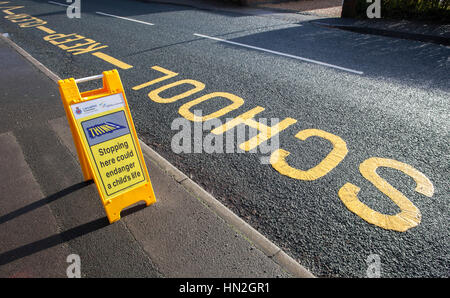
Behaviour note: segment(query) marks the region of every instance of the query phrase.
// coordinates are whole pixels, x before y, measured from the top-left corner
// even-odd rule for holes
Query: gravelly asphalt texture
[[[13,12],[27,13],[48,22],[46,26],[59,33],[77,33],[109,46],[101,51],[133,66],[127,70],[119,70],[140,138],[166,158],[263,234],[295,258],[315,275],[325,277],[366,277],[368,255],[375,254],[380,256],[383,277],[450,277],[449,231],[449,139],[449,47],[385,37],[365,35],[315,26],[309,23],[313,16],[272,14],[265,10],[260,16],[232,8],[226,11],[198,9],[186,6],[121,0],[117,1],[82,1],[81,19],[67,19],[65,7],[49,4],[45,1],[11,1],[25,7]],[[279,134],[280,146],[291,153],[287,161],[291,166],[305,170],[316,166],[332,149],[331,142],[317,138],[300,141],[294,137],[299,130],[317,128],[334,134],[345,140],[349,152],[344,160],[327,175],[314,181],[301,181],[281,175],[269,164],[260,164],[261,153],[209,154],[205,153],[177,154],[171,150],[171,139],[178,132],[170,129],[172,121],[180,117],[178,110],[182,104],[210,92],[229,92],[244,99],[244,105],[219,119],[233,118],[257,106],[266,108],[258,117],[283,119],[289,117],[298,121]],[[378,174],[400,191],[420,209],[422,216],[421,224],[402,233],[380,228],[365,221],[347,209],[338,196],[338,190],[349,181],[362,189],[357,197],[371,208],[385,214],[397,214],[401,209],[360,175],[359,164],[370,157],[390,158],[410,165],[427,176],[434,185],[434,195],[430,198],[415,192],[415,181],[401,172],[387,167],[378,169]],[[23,28],[4,18],[5,14],[0,11],[0,31],[8,33],[13,41],[62,78],[94,75],[116,67],[89,54],[73,55],[44,40],[46,33],[34,28]],[[194,79],[207,85],[200,93],[173,103],[162,104],[150,100],[147,95],[151,90],[180,79]],[[194,36],[194,33],[202,34],[362,71],[362,75]],[[176,78],[135,91],[132,87],[162,76],[150,67],[156,65],[180,74]],[[214,100],[197,106],[206,115],[227,105],[226,100]],[[95,14],[97,11],[156,24],[151,26]],[[166,98],[188,90],[181,86],[160,93]]]

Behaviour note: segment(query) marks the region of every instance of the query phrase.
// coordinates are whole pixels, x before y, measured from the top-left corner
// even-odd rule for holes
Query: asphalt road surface
[[[115,68],[119,70],[139,137],[317,276],[326,277],[363,277],[379,271],[382,277],[450,277],[449,183],[450,123],[449,95],[450,49],[444,46],[379,36],[366,35],[315,26],[309,22],[315,18],[311,16],[232,8],[202,9],[189,6],[137,1],[81,1],[81,18],[68,18],[66,2],[29,1],[0,1],[0,30],[61,78],[82,78]],[[268,133],[261,133],[256,143],[241,144],[258,134],[256,120],[273,127]],[[87,91],[95,85],[86,84],[79,87]]]

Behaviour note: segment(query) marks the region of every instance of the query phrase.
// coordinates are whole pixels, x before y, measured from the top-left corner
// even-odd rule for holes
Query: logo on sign
[[[118,130],[122,129],[127,127],[111,122],[105,122],[87,128],[88,134],[88,136],[92,139],[99,137],[105,134],[111,133]]]
[[[78,115],[82,113],[82,110],[78,107],[76,107],[76,111],[75,111],[77,115],[78,113]]]

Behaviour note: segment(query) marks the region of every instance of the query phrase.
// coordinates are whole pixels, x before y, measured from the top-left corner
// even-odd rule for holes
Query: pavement
[[[450,24],[429,22],[410,20],[399,20],[380,18],[381,19],[342,18],[340,17],[342,9],[342,0],[320,0],[310,1],[302,0],[298,1],[256,4],[255,7],[287,12],[293,12],[301,14],[308,14],[319,17],[320,19],[311,21],[313,24],[366,34],[386,36],[424,42],[430,42],[445,45],[450,45]]]
[[[340,17],[342,10],[342,0],[316,0],[312,1],[306,0],[300,1],[289,1],[285,2],[273,1],[269,1],[268,3],[254,4],[255,7],[262,8],[266,8],[287,11],[285,12],[293,11],[297,13],[305,14],[309,14],[324,17]]]
[[[351,31],[359,33],[377,35],[423,42],[434,43],[449,46],[450,44],[450,24],[438,24],[405,20],[365,19],[364,20],[358,19],[334,18],[328,18],[316,21],[312,21],[312,23],[317,25]]]
[[[145,144],[141,144],[157,200],[152,206],[136,205],[123,211],[121,220],[113,224],[109,224],[93,182],[83,180],[76,153],[55,80],[56,76],[12,42],[2,36],[0,40],[0,58],[3,70],[0,75],[1,112],[0,129],[0,176],[2,180],[0,206],[0,277],[66,277],[66,270],[70,265],[68,257],[74,254],[80,256],[82,277],[187,277],[191,278],[208,277],[313,277],[310,273],[273,244],[249,226]]]

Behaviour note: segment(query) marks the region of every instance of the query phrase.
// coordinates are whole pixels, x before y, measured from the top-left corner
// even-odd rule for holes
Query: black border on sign
[[[91,120],[96,118],[92,118],[84,121],[79,122],[82,129],[85,140],[86,138],[86,143],[88,144],[92,159],[94,160],[94,163],[96,167],[98,175],[102,183],[103,188],[106,193],[107,196],[111,196],[118,192],[119,192],[123,191],[140,183],[146,180],[145,178],[146,176],[144,172],[143,173],[143,168],[141,162],[140,157],[137,151],[135,141],[133,136],[131,132],[130,126],[124,110],[121,110],[116,112],[112,113],[105,114],[99,117],[101,117],[109,115],[111,115],[122,112],[124,114],[126,121],[128,127],[129,133],[110,139],[104,141],[100,143],[95,144],[94,146],[122,137],[126,135],[130,135],[133,143],[133,146],[137,155],[137,158],[139,163],[140,171],[141,171],[143,176],[143,180],[138,181],[135,183],[124,188],[109,194],[107,188],[106,188],[98,167],[96,159],[94,157],[91,146],[90,146],[86,136],[85,131],[83,128],[83,123]]]

